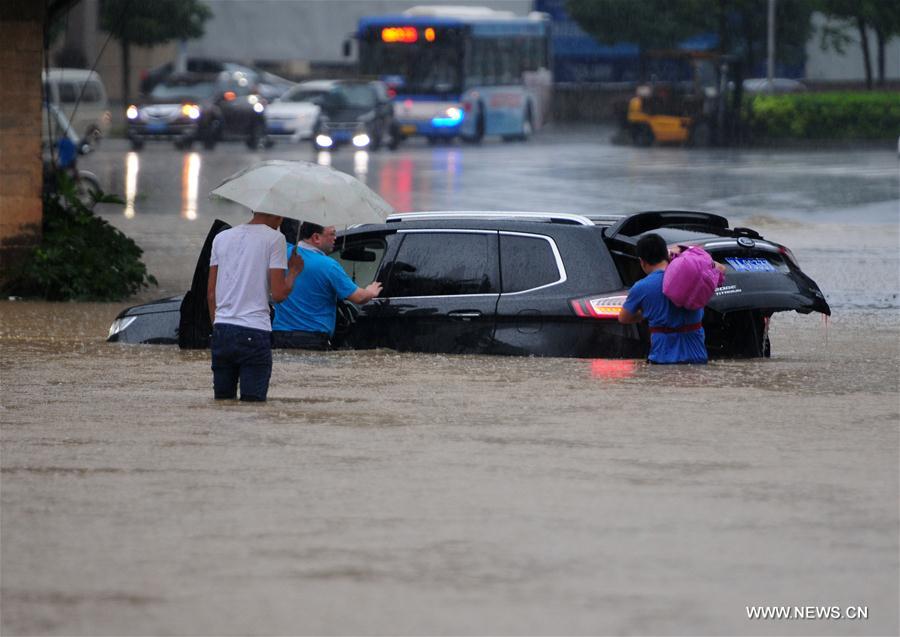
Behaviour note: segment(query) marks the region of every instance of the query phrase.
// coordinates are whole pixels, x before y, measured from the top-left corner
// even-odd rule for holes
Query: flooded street
[[[724,634],[897,635],[900,561],[900,180],[896,155],[889,151],[734,151],[620,147],[607,144],[608,130],[549,131],[528,144],[487,143],[482,147],[408,145],[395,153],[329,155],[332,166],[356,174],[399,210],[486,209],[620,213],[656,209],[709,209],[790,247],[829,300],[834,316],[776,314],[771,323],[772,359],[711,362],[707,367],[650,367],[638,361],[399,354],[389,351],[310,353],[277,351],[268,404],[213,403],[208,352],[105,343],[109,323],[124,306],[186,290],[200,246],[214,217],[239,224],[248,214],[237,206],[206,200],[206,194],[232,172],[265,158],[319,159],[306,146],[251,153],[228,143],[213,152],[175,152],[167,144],[130,154],[121,140],[109,140],[83,163],[128,203],[104,208],[102,215],[139,242],[160,285],[127,304],[63,304],[0,301],[0,434],[2,634],[102,635],[251,634]],[[866,620],[749,620],[746,606],[867,606]]]

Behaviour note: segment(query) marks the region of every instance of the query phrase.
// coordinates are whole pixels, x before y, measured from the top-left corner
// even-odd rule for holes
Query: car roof
[[[90,79],[100,80],[100,75],[95,71],[86,69],[70,68],[51,68],[41,72],[44,79],[62,80],[83,81]]]

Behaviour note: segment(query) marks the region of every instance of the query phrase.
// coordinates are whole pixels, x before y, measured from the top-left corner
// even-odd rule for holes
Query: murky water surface
[[[773,319],[771,360],[717,361],[705,367],[656,368],[632,361],[414,355],[385,351],[324,353],[276,352],[270,402],[253,406],[212,401],[208,352],[183,352],[171,346],[125,346],[104,343],[106,328],[123,305],[0,302],[0,496],[2,634],[897,634],[900,413],[897,220],[885,209],[885,181],[857,189],[843,215],[813,216],[798,203],[820,180],[786,191],[790,213],[748,211],[746,223],[793,247],[805,270],[819,282],[836,311],[832,319],[781,313]],[[170,264],[161,278],[177,294],[189,280],[195,252],[174,258],[166,246],[188,246],[204,233],[182,235],[176,217],[145,222],[138,234],[150,261]],[[747,605],[868,606],[867,621],[750,621]],[[641,172],[677,184],[678,159],[663,165],[654,152]],[[745,187],[756,198],[781,177],[778,171]],[[428,174],[427,149],[418,149],[409,160]],[[410,194],[414,208],[443,190]],[[881,188],[874,212],[859,198]],[[648,195],[651,208],[667,203]]]

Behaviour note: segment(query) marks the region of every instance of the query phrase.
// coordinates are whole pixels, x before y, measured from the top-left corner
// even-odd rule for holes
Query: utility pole
[[[768,56],[767,63],[767,89],[769,93],[774,93],[774,78],[775,56],[775,6],[776,0],[768,0],[767,40],[767,52]]]

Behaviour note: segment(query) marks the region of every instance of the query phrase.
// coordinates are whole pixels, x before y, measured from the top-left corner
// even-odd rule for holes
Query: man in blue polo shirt
[[[648,362],[661,364],[682,363],[706,363],[708,358],[705,342],[705,335],[702,327],[703,309],[690,310],[676,306],[663,293],[663,276],[668,263],[668,249],[664,240],[658,234],[647,234],[638,241],[636,251],[642,269],[647,276],[632,286],[619,317],[619,322],[624,324],[637,323],[647,319],[651,335],[651,345]]]
[[[275,316],[272,324],[274,348],[328,350],[335,327],[337,302],[345,299],[359,305],[366,303],[380,294],[383,285],[374,281],[365,288],[359,288],[346,273],[337,261],[327,256],[334,248],[337,233],[334,226],[325,227],[305,221],[301,226],[297,251],[303,257],[304,267],[287,299],[275,305]],[[288,255],[292,254],[296,246],[288,244]]]

